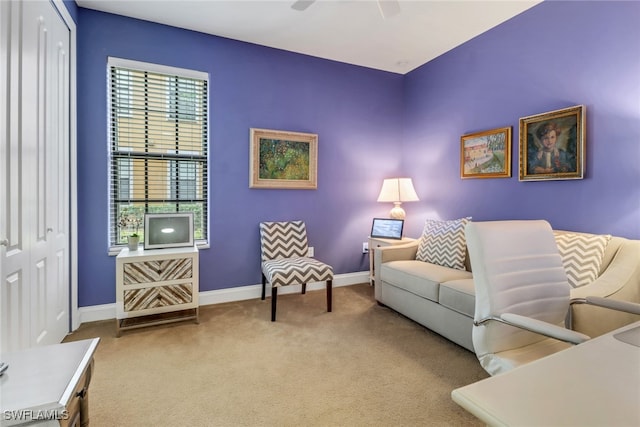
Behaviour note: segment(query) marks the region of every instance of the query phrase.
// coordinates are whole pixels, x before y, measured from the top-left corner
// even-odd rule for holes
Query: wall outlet
[[[365,254],[369,252],[369,249],[368,242],[363,242],[362,245],[362,253]]]
[[[307,256],[310,257],[314,257],[314,247],[308,247],[308,251]]]

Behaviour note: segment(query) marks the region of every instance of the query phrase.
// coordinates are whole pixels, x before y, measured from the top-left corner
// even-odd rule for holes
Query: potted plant
[[[141,221],[136,215],[121,214],[120,218],[119,223],[120,228],[133,228],[133,233],[127,236],[127,242],[129,251],[137,251],[139,247],[139,241],[140,237],[138,233]]]

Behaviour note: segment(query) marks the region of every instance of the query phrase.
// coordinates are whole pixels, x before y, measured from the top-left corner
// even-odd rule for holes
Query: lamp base
[[[394,202],[394,207],[390,212],[390,217],[394,219],[405,219],[406,214],[405,213],[404,209],[400,206],[400,202]]]

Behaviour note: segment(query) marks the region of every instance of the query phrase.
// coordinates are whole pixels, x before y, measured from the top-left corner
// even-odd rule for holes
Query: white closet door
[[[29,220],[24,213],[27,195],[23,180],[22,147],[20,123],[20,83],[19,79],[20,65],[16,58],[20,58],[19,30],[20,26],[15,24],[21,21],[21,8],[14,2],[0,2],[0,28],[5,29],[0,39],[1,55],[1,93],[2,97],[0,118],[1,124],[0,167],[5,171],[0,181],[0,244],[0,279],[1,325],[2,339],[0,348],[4,351],[8,351],[29,346],[30,335],[29,330],[29,290],[28,286],[29,268],[29,246],[26,241],[26,224]]]
[[[7,181],[0,189],[0,199],[6,207],[0,215],[0,238],[4,244],[0,250],[2,341],[2,351],[34,346],[59,343],[69,331],[69,91],[69,31],[51,4],[46,1],[26,1],[22,2],[1,2],[3,25],[9,15],[10,31],[7,52],[7,76],[1,81],[10,83],[10,92],[7,98],[3,95],[4,119],[7,123],[7,141],[2,141],[1,165],[6,168]],[[5,52],[3,40],[3,60]]]

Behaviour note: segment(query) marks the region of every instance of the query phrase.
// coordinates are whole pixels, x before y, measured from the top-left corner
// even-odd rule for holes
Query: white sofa
[[[394,310],[473,352],[472,335],[473,318],[475,307],[475,296],[473,278],[468,257],[465,264],[467,270],[459,270],[416,260],[420,239],[408,244],[376,248],[374,255],[375,287],[375,297],[378,303]],[[587,285],[571,289],[571,299],[595,296],[640,303],[640,241],[612,236],[605,248],[597,279]],[[634,321],[640,320],[640,316],[619,312],[584,304],[573,304],[569,316],[573,329],[593,337],[597,336]],[[592,237],[587,233],[574,233]],[[559,234],[575,232],[558,231]]]

